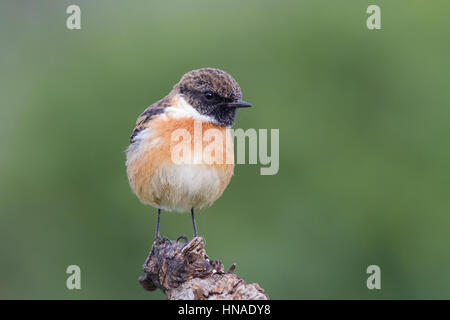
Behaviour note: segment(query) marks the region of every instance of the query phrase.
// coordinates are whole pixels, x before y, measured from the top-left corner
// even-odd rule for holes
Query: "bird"
[[[126,165],[128,180],[131,188],[141,202],[157,209],[157,220],[154,240],[160,239],[160,216],[162,210],[169,211],[190,212],[191,216],[194,238],[198,236],[195,218],[195,210],[210,206],[221,196],[231,179],[234,169],[234,149],[230,131],[236,117],[237,109],[252,107],[250,103],[243,101],[241,88],[235,79],[223,70],[208,67],[190,71],[184,74],[168,95],[146,108],[138,117],[130,138],[130,143],[126,151]],[[225,147],[219,157],[224,156],[232,161],[213,162],[201,160],[196,162],[179,163],[173,161],[173,133],[180,129],[193,135],[197,124],[201,125],[202,135],[209,128],[221,133],[230,144],[220,144]],[[201,159],[205,148],[195,147],[195,143],[189,143],[186,155],[190,153],[192,158]]]

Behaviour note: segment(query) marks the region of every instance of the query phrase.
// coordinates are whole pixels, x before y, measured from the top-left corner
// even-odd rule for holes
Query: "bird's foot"
[[[179,236],[176,240],[178,243],[181,239],[184,240],[186,244],[190,241],[189,240],[186,235],[183,235]]]
[[[170,241],[166,236],[162,237],[160,235],[156,235],[158,236],[155,236],[153,243],[153,245],[159,245],[166,242],[170,242]]]
[[[156,235],[154,239],[150,254],[149,255],[148,260],[150,260],[153,255],[155,258],[155,262],[158,268],[160,268],[160,261],[157,247],[162,244],[166,242],[170,242],[170,240],[166,237],[161,237],[160,235]],[[147,261],[146,264],[148,263]]]

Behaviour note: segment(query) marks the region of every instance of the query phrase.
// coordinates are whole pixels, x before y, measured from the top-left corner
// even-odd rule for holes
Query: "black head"
[[[227,73],[221,70],[212,68],[205,68],[191,71],[185,74],[174,88],[181,94],[186,101],[201,114],[213,118],[218,124],[229,127],[233,124],[235,117],[237,108],[246,107],[250,107],[250,104],[241,100],[242,95],[241,90],[237,82]]]

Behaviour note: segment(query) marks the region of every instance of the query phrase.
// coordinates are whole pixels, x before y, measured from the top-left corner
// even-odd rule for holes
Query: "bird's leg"
[[[156,246],[165,241],[169,241],[168,240],[165,236],[163,239],[161,239],[159,230],[160,226],[160,217],[161,209],[158,208],[158,212],[156,230],[154,240],[151,251],[148,258],[149,260],[154,254],[155,258],[155,261],[158,268],[160,267],[158,250],[157,250]],[[147,261],[146,264],[148,263]]]
[[[156,229],[154,240],[154,244],[158,244],[163,243],[170,240],[165,236],[161,238],[159,230],[160,226],[160,219],[161,209],[158,209],[158,213]]]
[[[160,226],[160,217],[161,209],[158,208],[158,213],[157,222],[155,236],[154,241],[155,241],[160,238],[159,228]]]
[[[198,233],[197,235],[197,229],[195,219],[194,208],[191,208],[191,213],[192,221],[194,232],[194,238],[197,237]]]

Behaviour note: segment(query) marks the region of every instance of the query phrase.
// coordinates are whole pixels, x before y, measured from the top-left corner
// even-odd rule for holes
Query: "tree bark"
[[[204,240],[200,237],[195,237],[189,242],[184,238],[187,243],[179,241],[171,241],[166,238],[156,240],[143,266],[145,274],[138,279],[144,289],[151,291],[161,289],[169,300],[266,300],[270,298],[258,284],[246,284],[244,280],[234,274],[234,263],[226,273],[221,261],[210,261],[204,248]]]

